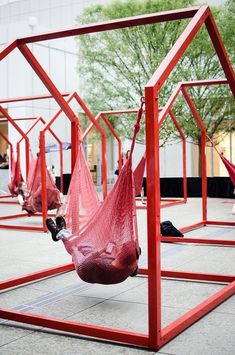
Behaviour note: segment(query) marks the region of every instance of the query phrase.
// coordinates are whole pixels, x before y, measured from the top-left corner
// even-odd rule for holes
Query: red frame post
[[[176,127],[181,137],[182,141],[182,149],[183,167],[183,202],[186,203],[187,201],[187,177],[186,158],[186,139],[184,134],[182,130],[177,121],[175,116],[171,110],[169,110],[169,112],[170,116]]]
[[[199,128],[201,132],[201,163],[202,169],[201,173],[202,181],[202,222],[205,223],[207,219],[207,184],[206,163],[206,131],[201,118],[200,117],[198,112],[186,88],[182,87],[181,89],[187,103]]]
[[[0,109],[7,118],[0,121],[6,121],[6,122],[10,121],[17,130],[23,137],[18,141],[16,146],[17,154],[18,159],[20,159],[20,144],[24,138],[27,143],[26,148],[26,157],[28,157],[28,166],[29,164],[29,143],[28,134],[37,124],[40,120],[44,125],[46,122],[42,117],[36,118],[37,117],[29,118],[19,118],[13,119],[0,105]],[[45,216],[47,216],[47,204],[42,204],[42,209],[46,207],[46,211],[42,210],[42,214],[39,213],[35,216],[43,216],[43,227],[31,227],[19,225],[5,225],[7,224],[0,225],[0,228],[7,229],[18,229],[23,230],[42,231],[46,231]],[[34,95],[30,96],[13,98],[5,99],[0,100],[1,103],[12,103],[14,102],[35,100],[48,99],[53,98],[53,96],[48,94],[46,95]],[[49,131],[57,141],[59,145],[60,149],[60,166],[61,188],[62,193],[63,191],[63,160],[62,143],[59,139],[57,135],[55,134],[51,128],[49,128]],[[31,120],[35,120],[34,122],[26,133],[23,132],[15,122],[16,121],[27,120]],[[26,213],[22,214],[2,216],[1,215],[0,220],[5,220],[28,216],[30,216]],[[62,93],[61,95],[64,97],[69,96],[69,93]],[[14,203],[18,204],[18,202],[14,202],[2,201],[2,203]],[[29,167],[26,171],[26,175],[28,176]]]
[[[187,232],[204,226],[205,225],[223,225],[234,226],[235,224],[234,222],[213,221],[208,221],[207,216],[207,192],[206,169],[206,159],[205,155],[206,137],[206,132],[202,120],[199,115],[196,107],[188,93],[186,88],[194,86],[211,85],[224,85],[229,83],[226,79],[213,79],[211,80],[205,80],[182,82],[177,85],[174,90],[171,96],[160,114],[159,120],[160,124],[163,122],[167,115],[167,114],[171,114],[171,109],[178,95],[182,92],[194,118],[199,128],[201,129],[203,138],[203,149],[204,153],[202,157],[202,169],[203,167],[202,176],[202,221],[193,225],[187,226],[181,228],[182,234]],[[229,240],[193,238],[186,238],[181,239],[173,237],[162,237],[162,242],[174,242],[193,243],[235,246],[235,240]]]
[[[55,139],[59,145],[60,163],[60,173],[61,187],[60,189],[63,194],[63,149],[61,140],[58,137],[50,127],[49,130],[49,131],[51,134]],[[44,126],[46,123],[46,122],[42,117],[38,117],[35,121],[30,127],[27,131],[26,134],[27,136],[39,122],[43,123]],[[19,147],[22,140],[22,137],[17,143],[17,144]],[[20,148],[19,149],[20,151]]]
[[[21,128],[19,127],[5,109],[0,105],[0,111],[4,116],[18,132],[25,140],[26,157],[26,174],[28,174],[29,164],[29,142],[28,138]]]
[[[5,140],[8,145],[9,145],[10,149],[10,166],[12,166],[13,156],[13,148],[12,144],[4,134],[0,131],[0,136],[1,136],[3,140]],[[5,201],[0,200],[0,203],[9,204],[14,204],[17,202],[13,201],[7,201],[3,200]],[[0,195],[0,199],[10,197],[12,197],[12,195]]]

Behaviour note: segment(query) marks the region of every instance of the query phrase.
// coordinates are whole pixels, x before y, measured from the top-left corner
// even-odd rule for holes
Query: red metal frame
[[[107,151],[106,146],[106,142],[107,136],[106,138],[106,133],[103,129],[102,138],[102,147],[101,151],[102,157],[102,175],[103,195],[103,199],[105,199],[107,195],[108,191],[108,186],[107,167],[107,162],[106,153]],[[95,127],[94,123],[91,123],[82,135],[82,139],[85,140],[92,129],[94,127]],[[119,149],[119,155],[120,157],[121,142],[115,131],[115,137],[118,141]],[[107,119],[104,116],[104,120],[109,129],[111,130],[110,128],[111,126]],[[98,115],[94,117],[95,121],[98,122],[99,118],[102,117],[101,113],[98,114]]]
[[[10,123],[17,131],[25,141],[25,145],[26,163],[26,171],[28,171],[29,157],[28,152],[29,146],[29,142],[28,138],[21,128],[15,123],[15,121],[4,108],[0,105],[0,111],[3,115],[6,118],[2,118],[0,121],[1,122],[10,122]],[[11,142],[2,134],[1,135],[3,139],[5,139],[10,146],[11,154],[11,158],[10,162],[12,163],[13,157],[13,146]],[[18,202],[12,201],[8,201],[2,200],[0,203],[7,204],[15,204]],[[1,198],[12,197],[12,195],[3,195],[5,196],[1,196]],[[4,217],[0,217],[0,221],[2,219],[4,219]],[[1,224],[0,227],[1,229]]]
[[[34,95],[21,97],[11,98],[0,99],[0,104],[6,103],[21,102],[37,100],[46,99],[51,99],[52,97],[53,96],[49,94],[46,94],[42,95]],[[69,93],[67,92],[63,93],[60,94],[64,97],[69,96]],[[19,119],[14,119],[16,120],[20,120],[23,118],[17,118]],[[27,118],[30,119],[32,118]]]
[[[61,140],[58,137],[53,131],[50,127],[49,130],[49,131],[59,145],[60,163],[60,173],[61,187],[60,189],[63,194],[63,148]],[[42,122],[44,126],[46,123],[46,122],[42,117],[38,117],[28,130],[26,133],[27,136],[39,122]],[[18,141],[17,146],[19,147],[18,150],[20,153],[20,144],[22,140],[22,138]]]
[[[3,140],[5,140],[8,145],[9,145],[10,149],[10,163],[12,166],[13,156],[13,148],[12,144],[4,134],[0,131],[0,136],[1,136]],[[14,204],[17,202],[13,201],[7,201],[3,200],[5,201],[0,200],[0,205],[1,203],[8,204]],[[12,195],[8,194],[10,195],[0,195],[0,199],[7,198],[9,197],[12,198]]]
[[[48,215],[47,208],[46,176],[46,163],[45,140],[45,135],[48,130],[59,143],[60,147],[60,166],[63,167],[62,154],[62,143],[50,127],[63,111],[62,109],[59,109],[55,115],[51,119],[43,128],[40,132],[40,144],[41,164],[42,186],[42,213],[35,214],[38,216],[42,216],[42,227],[26,226],[14,225],[0,225],[0,228],[11,229],[29,230],[38,231],[46,231],[46,219]],[[102,138],[103,169],[106,175],[102,182],[107,185],[106,151],[106,136],[105,132],[100,125],[96,122],[94,117],[78,94],[75,92],[71,94],[65,93],[61,95],[63,100],[68,107],[67,112],[73,112],[68,104],[70,103],[72,99],[75,99],[82,108],[89,118],[95,125],[101,134]],[[74,114],[71,120],[71,135],[72,155],[71,155],[73,167],[75,163],[76,159],[77,150],[78,142],[78,131],[79,123],[78,119]],[[52,98],[52,95],[38,95],[29,97],[31,96],[26,97],[26,101],[31,99],[34,100],[39,99]],[[11,219],[15,218],[28,216],[28,214],[18,214],[14,215],[11,215],[0,217],[0,220]],[[35,126],[39,121],[45,122],[40,116],[33,124],[30,128],[25,135],[28,139],[27,135]],[[15,102],[19,100],[23,102],[23,98],[4,99],[4,102]],[[20,153],[19,146],[20,148],[21,139],[17,144],[18,152],[18,156]],[[68,96],[67,101],[63,99],[64,96]],[[41,72],[44,72],[42,68],[40,67]],[[61,179],[62,183],[63,185],[63,179]]]
[[[69,104],[74,98],[80,106],[88,117],[94,124],[100,133],[102,138],[102,158],[104,175],[103,180],[103,184],[107,185],[107,177],[106,154],[106,136],[105,132],[95,119],[95,118],[76,91],[68,96],[67,101],[60,105],[61,107],[40,132],[40,143],[41,163],[42,185],[42,205],[43,225],[43,229],[46,231],[47,206],[47,197],[45,181],[46,181],[46,173],[45,168],[46,164],[45,151],[45,135],[48,129],[49,131],[51,126],[64,110],[64,103],[70,108]],[[73,170],[76,160],[77,153],[78,149],[78,139],[83,139],[82,135],[80,131],[79,120],[75,115],[71,124],[71,143],[72,157],[71,161]],[[79,132],[80,138],[78,135]]]
[[[122,166],[122,143],[120,138],[108,120],[106,116],[106,115],[111,114],[131,113],[135,113],[139,110],[126,110],[122,111],[120,110],[118,111],[105,111],[99,112],[95,118],[96,122],[100,121],[99,120],[99,119],[103,119],[103,120],[110,131],[116,139],[118,143],[118,165],[119,171],[121,170]],[[92,122],[87,128],[84,133],[83,135],[83,139],[85,139],[94,127],[94,123]],[[103,193],[104,199],[107,195],[107,189],[108,191],[107,184],[108,186],[107,180],[107,176],[105,186],[103,182]],[[102,176],[105,176],[104,164],[102,164]],[[103,148],[102,150],[102,159],[106,157],[103,157]]]
[[[183,199],[161,199],[162,203],[161,208],[169,207],[176,204],[181,204],[187,202],[187,187],[186,164],[186,141],[185,136],[178,123],[172,111],[168,111],[174,124],[182,139],[182,148],[183,170]],[[116,131],[113,127],[108,120],[106,116],[109,115],[114,115],[138,113],[138,109],[128,109],[124,110],[103,111],[99,112],[95,118],[96,122],[97,121],[102,118],[103,120],[110,131],[116,139],[118,143],[118,167],[120,171],[122,168],[122,144],[121,140]],[[85,139],[93,128],[95,124],[91,123],[86,130],[83,135],[83,139]],[[136,209],[147,209],[147,205],[136,205]],[[140,198],[137,197],[136,200],[138,201]],[[105,191],[103,196],[106,197]],[[104,190],[104,184],[103,186],[103,192]],[[106,186],[106,192],[107,190],[107,184]],[[159,110],[161,111],[161,107]]]
[[[145,87],[146,129],[146,143],[148,204],[147,209],[148,239],[148,269],[140,272],[148,276],[148,334],[141,334],[75,322],[63,320],[4,309],[0,309],[0,317],[7,319],[88,336],[149,348],[155,350],[159,349],[173,338],[186,329],[225,300],[235,293],[235,276],[219,275],[196,273],[188,273],[180,271],[162,271],[160,262],[161,258],[161,245],[160,222],[161,218],[160,199],[159,135],[160,126],[159,121],[158,95],[161,88],[181,57],[204,23],[211,39],[232,92],[235,96],[235,75],[211,13],[209,7],[205,5],[199,8],[192,8],[176,10],[95,24],[84,25],[78,28],[46,34],[29,36],[14,41],[0,53],[0,61],[17,47],[22,53],[49,91],[72,122],[72,128],[76,128],[77,120],[75,115],[28,48],[25,44],[39,41],[116,29],[152,23],[192,18],[185,29],[173,46]],[[229,284],[224,288],[166,327],[162,328],[161,323],[161,276],[177,278],[213,281],[218,280]],[[185,98],[195,115],[194,117],[200,127],[200,119],[193,103],[186,90],[184,90]],[[77,141],[76,130],[74,130],[73,143],[74,162],[77,152],[76,147]],[[207,224],[206,205],[203,201],[203,223]],[[27,275],[20,284],[32,280]],[[39,278],[43,277],[44,272],[46,277],[48,270],[40,272]],[[40,143],[43,149],[44,142],[42,133]],[[206,184],[203,188],[203,200],[206,192]],[[59,270],[67,271],[69,266],[65,266]],[[205,166],[203,166],[203,179],[205,179]],[[205,165],[205,153],[202,161]],[[58,268],[54,268],[55,273],[58,273]],[[7,286],[14,285],[14,280]],[[44,160],[42,167],[46,167]],[[204,135],[203,127],[200,128]],[[52,276],[53,270],[49,271]]]
[[[211,221],[207,220],[207,190],[206,167],[205,157],[206,137],[206,132],[204,128],[202,119],[201,119],[195,106],[187,90],[187,87],[197,86],[201,86],[222,85],[228,84],[228,81],[225,79],[215,79],[213,80],[204,80],[184,82],[179,83],[176,87],[159,116],[159,125],[161,125],[164,121],[168,114],[172,115],[173,114],[171,110],[174,103],[180,93],[182,93],[196,122],[200,128],[203,132],[203,148],[202,148],[204,152],[203,157],[202,186],[202,220],[194,225],[189,226],[181,228],[182,233],[186,233],[197,228],[202,227],[206,225],[229,225],[234,226],[235,224],[234,222],[225,222]],[[176,242],[193,243],[210,244],[231,245],[235,246],[235,240],[226,240],[216,239],[218,240],[195,238],[187,238],[179,239],[171,237],[162,237],[162,242]]]
[[[34,122],[28,130],[16,144],[17,157],[20,161],[20,144],[26,136],[28,144],[26,148],[27,149],[26,156],[29,162],[29,144],[28,133],[41,121],[44,125],[46,122],[42,117],[36,118],[35,117],[29,118],[18,118],[14,119],[9,116],[5,119],[1,119],[1,122],[4,121],[8,122],[11,119],[14,123],[14,127],[19,128],[20,132],[24,132],[18,127],[18,125],[14,122],[24,120],[35,120]],[[12,98],[4,99],[0,100],[1,103],[9,103],[27,101],[34,100],[49,99],[54,97],[51,95],[47,94],[45,95],[35,95],[23,97]],[[41,231],[45,231],[45,227],[40,227],[16,225],[0,224],[0,229],[17,229],[24,230]],[[62,193],[63,191],[63,158],[62,143],[58,137],[50,127],[49,132],[51,133],[58,143],[60,148],[60,166],[61,188]],[[0,220],[6,220],[25,217],[30,215],[27,213],[2,216],[1,215]],[[18,201],[14,202],[8,201],[1,201],[0,203],[5,203],[18,204]],[[63,97],[69,96],[69,93],[62,93]],[[37,216],[42,216],[41,212],[34,215]],[[28,169],[26,167],[26,175],[28,175]]]
[[[11,124],[18,132],[25,141],[26,159],[26,172],[28,172],[29,164],[29,153],[28,155],[29,147],[29,142],[28,138],[21,128],[15,123],[15,121],[4,108],[0,105],[0,111],[6,119],[7,121],[11,123]]]

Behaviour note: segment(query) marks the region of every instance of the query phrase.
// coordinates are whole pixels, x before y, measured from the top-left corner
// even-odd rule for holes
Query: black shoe
[[[139,271],[139,270],[138,266],[137,266],[133,273],[130,275],[132,277],[137,276],[137,275]]]
[[[60,216],[57,216],[55,220],[56,222],[56,226],[57,226],[59,230],[67,228],[66,227],[66,222],[64,218],[65,217],[58,215]]]
[[[46,224],[47,228],[51,233],[51,234],[53,241],[58,241],[57,237],[56,237],[59,231],[59,230],[54,222],[51,218],[47,218],[46,220]]]
[[[161,232],[162,236],[168,236],[179,237],[183,237],[184,235],[175,227],[174,226],[170,221],[165,221],[160,224],[161,229]]]

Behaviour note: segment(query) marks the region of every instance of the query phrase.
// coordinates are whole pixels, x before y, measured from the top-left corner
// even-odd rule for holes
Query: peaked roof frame
[[[75,114],[63,98],[60,93],[30,50],[27,44],[46,40],[105,31],[136,26],[191,18],[188,24],[145,87],[146,129],[146,143],[148,204],[147,211],[148,237],[148,269],[141,272],[148,275],[148,334],[141,334],[128,331],[63,320],[22,312],[0,309],[0,317],[2,318],[73,333],[157,350],[225,300],[235,293],[235,276],[203,274],[161,270],[160,262],[161,258],[160,209],[160,180],[159,157],[159,118],[158,95],[162,86],[204,23],[205,24],[233,95],[235,95],[235,75],[217,27],[209,7],[205,5],[199,8],[188,8],[152,14],[81,26],[74,29],[21,38],[14,41],[0,53],[0,61],[9,55],[14,49],[18,48],[51,94],[71,121],[72,137],[72,167],[75,162],[77,152],[78,134],[76,128],[78,122]],[[161,324],[161,276],[223,282],[229,283],[224,288],[164,328]],[[70,270],[74,267],[71,264],[32,274],[0,284],[1,289],[18,285],[60,272]]]

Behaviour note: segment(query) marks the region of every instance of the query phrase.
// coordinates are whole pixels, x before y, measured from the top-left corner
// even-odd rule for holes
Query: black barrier
[[[208,197],[227,198],[231,198],[235,199],[235,189],[231,180],[229,177],[207,177],[207,192]],[[179,197],[183,197],[183,178],[175,178],[160,178],[160,185],[161,197],[173,197],[177,198]],[[202,185],[200,177],[187,177],[187,197],[202,197]],[[147,195],[146,178],[144,178],[143,183],[145,197]]]
[[[208,197],[227,198],[231,198],[235,199],[235,189],[229,177],[207,177],[207,185]],[[183,178],[179,177],[175,178],[161,178],[160,181],[161,197],[172,197],[174,198],[183,197]],[[197,177],[187,177],[187,197],[202,197],[202,189],[201,178]],[[71,174],[63,174],[64,194],[67,194],[68,189],[71,178]],[[146,197],[147,193],[146,182],[146,178],[143,178],[143,182],[144,194]],[[60,190],[60,177],[56,177],[56,185]]]

